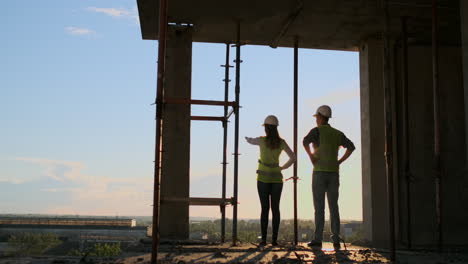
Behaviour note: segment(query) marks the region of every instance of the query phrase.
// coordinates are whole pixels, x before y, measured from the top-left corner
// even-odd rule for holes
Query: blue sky
[[[27,1],[6,1],[0,11],[1,46],[0,114],[0,213],[44,213],[110,215],[151,215],[154,132],[154,106],[149,105],[154,101],[155,93],[157,42],[142,40],[137,17],[136,0]],[[315,124],[311,115],[320,104],[330,104],[335,114],[330,123],[344,132],[357,145],[357,150],[341,170],[340,206],[343,219],[362,219],[360,146],[359,77],[358,53],[300,49],[299,54],[299,142]],[[293,49],[252,46],[242,46],[240,138],[264,135],[261,124],[266,115],[276,114],[280,121],[279,132],[292,147],[292,101]],[[221,192],[222,129],[220,124],[208,122],[192,122],[191,196],[219,197]],[[222,100],[224,92],[224,69],[218,66],[224,63],[225,46],[220,44],[193,43],[192,95],[194,99]],[[259,206],[256,192],[255,175],[258,149],[241,140],[239,191],[240,197],[239,216],[246,218],[258,218]],[[307,219],[313,216],[311,189],[311,166],[303,149],[299,143],[299,217]],[[281,207],[283,218],[292,218],[292,182],[285,182]],[[191,216],[219,216],[219,208],[192,207]],[[193,115],[221,115],[223,108],[193,106]],[[233,129],[231,121],[229,133],[229,153],[233,152]],[[232,192],[232,166],[229,166],[228,197]],[[292,176],[292,168],[284,172],[285,177]],[[235,83],[231,82],[231,100]]]

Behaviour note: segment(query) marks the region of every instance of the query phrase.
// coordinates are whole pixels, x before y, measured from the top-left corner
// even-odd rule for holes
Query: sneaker
[[[335,242],[334,241],[333,246],[335,250],[339,250],[341,248],[341,244],[339,242]]]
[[[277,241],[272,241],[271,245],[272,243],[272,246],[278,246],[279,245]]]
[[[266,241],[261,241],[263,242],[260,242],[258,246],[261,247],[265,247],[267,245]]]
[[[320,248],[322,247],[322,243],[321,241],[313,240],[307,244],[309,247],[320,247]]]

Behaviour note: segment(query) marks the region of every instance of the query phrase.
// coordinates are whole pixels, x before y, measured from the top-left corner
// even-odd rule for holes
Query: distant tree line
[[[199,239],[202,239],[202,234],[207,234],[207,240],[214,241],[219,241],[221,238],[221,220],[214,220],[212,221],[191,221],[190,226],[190,231],[192,238],[197,239],[197,234],[200,234]],[[258,242],[261,234],[260,229],[260,222],[257,220],[238,220],[237,228],[238,232],[238,239],[243,242]],[[298,240],[304,242],[309,241],[313,238],[314,228],[314,221],[308,220],[298,220]],[[281,221],[279,235],[278,239],[281,241],[289,242],[294,240],[294,221],[291,219]],[[232,236],[232,220],[226,218],[226,239],[229,240]],[[330,241],[330,225],[329,221],[326,221],[324,231],[324,241]],[[362,231],[358,230],[360,232],[354,232],[350,238],[354,241],[362,240]],[[271,232],[271,221],[268,228],[268,235],[270,240]]]
[[[57,246],[61,244],[62,242],[56,234],[50,233],[20,233],[12,236],[8,240],[8,244],[13,250],[13,254],[20,256],[40,255],[48,250]]]

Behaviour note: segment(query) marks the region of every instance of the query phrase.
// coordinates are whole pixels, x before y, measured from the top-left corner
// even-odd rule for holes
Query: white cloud
[[[86,10],[97,13],[105,14],[105,15],[117,18],[129,18],[133,20],[139,24],[139,20],[137,8],[135,7],[131,9],[121,8],[104,8],[92,7],[88,7]]]
[[[18,157],[13,160],[21,161],[38,165],[42,168],[42,173],[39,178],[35,177],[28,180],[52,179],[60,183],[63,187],[53,187],[40,189],[41,192],[56,193],[61,196],[66,195],[70,197],[72,201],[71,206],[61,207],[50,203],[47,213],[61,214],[70,213],[102,215],[112,215],[116,213],[132,215],[145,215],[150,214],[151,210],[153,181],[152,177],[143,178],[134,176],[123,178],[113,178],[105,176],[88,175],[82,172],[85,167],[84,163],[73,161],[65,161],[36,158]],[[12,179],[4,179],[11,183]],[[17,184],[28,182],[27,180]]]
[[[339,89],[332,92],[319,97],[317,97],[307,101],[307,104],[312,107],[317,107],[324,104],[331,105],[335,105],[339,104],[344,103],[353,99],[360,96],[359,83],[357,82],[350,85],[350,88]]]
[[[40,191],[45,192],[57,193],[62,192],[74,192],[80,190],[77,188],[43,188],[45,189],[41,189]]]
[[[86,28],[82,28],[70,26],[68,27],[66,27],[65,30],[66,32],[72,35],[87,35],[94,34],[96,33],[92,30]]]
[[[55,160],[35,158],[18,157],[18,158],[13,159],[19,161],[24,161],[30,163],[36,164],[44,168],[45,168],[44,175],[51,178],[62,182],[68,180],[74,180],[81,177],[81,171],[85,166],[81,162]]]
[[[14,184],[22,184],[26,182],[27,182],[27,180],[17,179],[13,179],[9,177],[0,177],[0,185],[1,183]]]
[[[89,11],[106,14],[106,15],[114,17],[122,17],[129,16],[133,13],[131,11],[123,8],[102,8],[92,7],[88,7],[87,10]]]

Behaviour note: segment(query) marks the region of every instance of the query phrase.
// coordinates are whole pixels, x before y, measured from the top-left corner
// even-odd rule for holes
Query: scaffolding
[[[177,203],[184,202],[191,206],[219,206],[221,213],[221,242],[225,242],[226,226],[226,205],[233,205],[232,244],[236,245],[238,241],[237,235],[238,203],[238,196],[239,136],[240,83],[240,65],[242,61],[240,57],[241,52],[240,29],[240,22],[237,23],[236,42],[232,47],[235,47],[236,51],[235,59],[235,101],[229,101],[229,69],[234,67],[234,66],[229,64],[231,43],[226,43],[226,51],[225,64],[220,66],[225,68],[224,87],[224,101],[164,98],[164,86],[167,28],[167,0],[161,0],[159,12],[159,37],[158,60],[156,111],[155,167],[154,172],[153,229],[152,254],[152,263],[157,263],[157,258],[160,240],[159,235],[159,208],[161,202],[170,203]],[[218,121],[222,122],[223,130],[223,150],[222,173],[222,189],[221,198],[188,197],[190,198],[166,197],[160,199],[160,181],[161,165],[163,151],[162,140],[163,110],[165,104],[178,104],[224,106],[224,116],[191,116],[191,121]],[[227,160],[227,149],[228,121],[234,113],[234,132],[233,197],[229,198],[226,197]],[[293,85],[294,91],[293,103],[294,133],[294,152],[297,153],[297,130],[298,122],[297,117],[298,85],[298,36],[294,41],[294,81]],[[294,190],[294,244],[297,245],[298,241],[297,212],[297,160],[294,164],[293,186]],[[233,108],[229,112],[229,107]]]
[[[234,61],[236,66],[235,85],[235,101],[229,101],[229,69],[235,66],[229,65],[230,55],[230,43],[226,43],[226,53],[225,64],[220,66],[225,68],[224,87],[224,101],[165,98],[164,93],[165,63],[166,51],[167,29],[168,24],[167,17],[167,0],[161,0],[159,3],[159,35],[158,58],[157,86],[156,105],[156,127],[155,150],[154,183],[153,212],[153,230],[152,253],[151,263],[157,263],[157,258],[159,246],[159,216],[160,203],[184,202],[191,206],[219,206],[221,213],[221,242],[225,242],[226,222],[226,205],[233,205],[232,242],[235,246],[237,242],[237,218],[238,190],[238,167],[239,145],[239,110],[240,106],[239,102],[240,86],[240,52],[240,23],[237,24],[237,41],[235,45],[236,49],[236,58]],[[198,105],[223,106],[224,110],[223,116],[191,116],[190,120],[195,121],[218,121],[222,122],[223,130],[223,150],[222,173],[222,191],[221,198],[190,197],[188,198],[168,197],[160,198],[160,184],[161,164],[163,152],[162,139],[163,113],[165,104],[179,104]],[[233,113],[235,117],[234,132],[234,184],[233,197],[226,199],[227,157],[227,137],[228,121]],[[229,107],[233,108],[229,112]]]
[[[236,101],[229,101],[229,82],[231,81],[229,75],[229,69],[235,67],[229,64],[231,43],[226,43],[226,55],[225,64],[219,66],[225,67],[225,76],[223,80],[224,84],[224,101],[202,100],[185,99],[167,98],[163,98],[162,104],[185,104],[194,105],[217,106],[223,106],[224,110],[223,116],[191,116],[191,121],[221,121],[223,128],[223,151],[222,172],[222,187],[221,198],[192,197],[188,198],[166,197],[160,198],[160,203],[178,203],[183,202],[187,203],[191,206],[219,206],[221,213],[221,242],[225,242],[226,238],[226,206],[233,205],[233,222],[232,241],[235,246],[237,239],[237,207],[238,193],[237,189],[238,183],[238,164],[239,124],[239,95],[240,87],[239,82],[240,66],[241,60],[239,59],[240,55],[240,45],[233,45],[237,48],[236,53],[237,54],[235,62],[236,64]],[[227,146],[228,124],[230,117],[235,114],[235,130],[234,143],[235,147],[234,158],[234,188],[233,197],[229,198],[226,197],[227,159]],[[229,107],[233,108],[229,112]],[[159,204],[155,205],[159,208]]]
[[[238,204],[238,195],[239,135],[240,84],[241,43],[240,38],[240,22],[237,23],[236,42],[233,46],[236,50],[235,61],[235,100],[229,102],[229,69],[233,67],[229,64],[231,43],[226,43],[226,51],[225,64],[220,66],[225,68],[224,87],[224,101],[200,100],[168,98],[164,98],[164,86],[167,28],[167,0],[161,0],[159,12],[159,31],[158,64],[156,110],[156,131],[154,185],[153,220],[152,263],[157,263],[157,257],[159,245],[159,208],[161,202],[184,202],[190,205],[209,206],[219,206],[221,213],[221,242],[225,242],[226,224],[226,205],[233,205],[232,245],[236,245],[238,241],[237,234]],[[191,121],[218,121],[222,122],[223,130],[223,150],[222,173],[222,193],[221,198],[210,198],[194,197],[186,198],[168,197],[160,198],[160,182],[161,158],[163,150],[162,141],[162,124],[164,104],[179,104],[200,105],[223,106],[224,110],[223,116],[191,116]],[[227,138],[228,120],[234,113],[234,154],[233,197],[226,199],[227,157]],[[294,65],[293,86],[293,95],[294,144],[293,142],[294,153],[297,153],[298,115],[298,39],[297,35],[294,40],[294,47],[293,60]],[[293,186],[294,198],[293,202],[294,210],[294,245],[298,245],[297,200],[297,180],[299,179],[297,175],[297,160],[293,165]],[[232,110],[228,111],[231,106]]]

